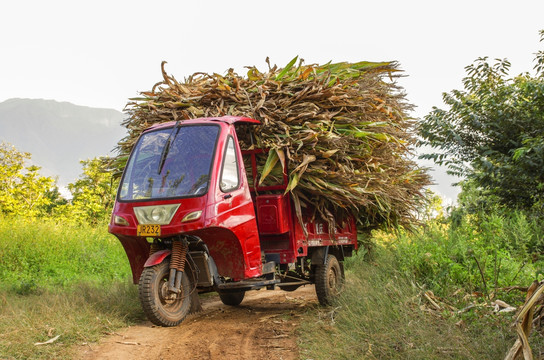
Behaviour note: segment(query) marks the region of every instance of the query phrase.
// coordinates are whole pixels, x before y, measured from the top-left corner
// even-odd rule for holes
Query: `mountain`
[[[126,130],[120,125],[125,115],[117,110],[87,107],[75,105],[67,102],[58,102],[53,100],[13,98],[0,103],[0,142],[6,142],[12,144],[21,152],[28,152],[32,154],[31,163],[42,167],[42,174],[47,176],[58,177],[58,186],[63,187],[77,179],[82,172],[80,160],[85,160],[99,156],[114,155],[113,151],[118,141],[125,136]]]

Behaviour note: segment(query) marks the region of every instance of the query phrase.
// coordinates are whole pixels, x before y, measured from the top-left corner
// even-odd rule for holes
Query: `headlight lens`
[[[202,212],[200,209],[199,211],[195,211],[188,214],[183,218],[181,222],[186,222],[196,220],[200,218],[202,213]]]
[[[124,226],[128,226],[129,224],[129,222],[124,218],[120,216],[116,215],[114,217],[114,224],[117,225]]]
[[[173,217],[181,204],[171,204],[169,205],[161,205],[151,206],[135,207],[134,212],[137,218],[139,224],[149,224],[166,225],[170,223]]]
[[[160,222],[161,220],[165,218],[166,214],[166,210],[162,207],[157,207],[151,210],[151,219],[156,223]]]

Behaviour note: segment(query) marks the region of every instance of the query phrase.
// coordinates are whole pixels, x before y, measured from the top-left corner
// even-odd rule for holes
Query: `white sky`
[[[413,116],[425,116],[433,106],[442,107],[441,93],[460,89],[465,67],[481,56],[493,58],[508,58],[512,64],[512,75],[532,70],[534,53],[544,47],[539,41],[538,31],[544,28],[544,0],[512,1],[497,0],[421,1],[414,0],[366,1],[279,0],[275,1],[138,1],[17,0],[0,2],[0,102],[13,97],[53,99],[91,107],[113,108],[121,111],[129,98],[149,89],[161,79],[160,64],[162,60],[169,61],[166,70],[180,80],[197,71],[223,73],[231,67],[241,74],[248,64],[266,70],[265,58],[269,56],[272,63],[282,67],[297,54],[309,63],[397,60],[407,76],[400,80],[410,102],[418,106]],[[450,199],[456,195],[448,186],[451,180],[444,179],[437,171],[438,191]]]

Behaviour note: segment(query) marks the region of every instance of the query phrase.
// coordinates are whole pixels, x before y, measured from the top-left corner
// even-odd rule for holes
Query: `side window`
[[[231,137],[229,137],[226,148],[223,162],[223,166],[220,181],[220,187],[221,191],[226,192],[232,191],[238,188],[239,180],[238,161],[234,144],[234,139]]]

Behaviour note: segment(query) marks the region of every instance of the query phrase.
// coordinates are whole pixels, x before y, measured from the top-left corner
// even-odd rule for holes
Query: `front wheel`
[[[315,276],[315,286],[318,299],[321,305],[331,305],[341,292],[344,286],[344,273],[341,265],[335,256],[331,254],[328,254],[325,264],[319,265],[317,266]]]
[[[144,311],[149,320],[155,325],[164,326],[175,326],[181,323],[185,319],[191,308],[191,283],[187,274],[183,272],[180,292],[176,294],[168,290],[169,267],[169,261],[163,261],[162,263],[151,267],[144,268],[139,283],[139,297]]]

